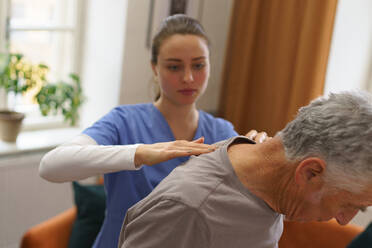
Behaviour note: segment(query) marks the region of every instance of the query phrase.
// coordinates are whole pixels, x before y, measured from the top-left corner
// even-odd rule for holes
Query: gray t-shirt
[[[224,248],[228,247],[276,248],[281,235],[283,227],[283,217],[271,209],[265,202],[254,195],[239,181],[228,157],[227,148],[233,142],[239,142],[254,143],[241,135],[219,143],[220,148],[211,153],[192,158],[183,165],[178,167],[166,178],[160,183],[150,195],[129,209],[124,221],[119,240],[119,248],[144,248],[148,247],[155,248]]]

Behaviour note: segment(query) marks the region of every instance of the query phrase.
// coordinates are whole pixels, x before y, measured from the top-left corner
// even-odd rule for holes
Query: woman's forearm
[[[139,169],[134,166],[134,157],[138,145],[128,145],[106,146],[97,145],[97,144],[93,139],[88,136],[83,134],[78,136],[70,142],[57,147],[45,155],[40,162],[39,171],[40,176],[45,179],[52,182],[64,182],[84,179],[93,176],[124,170],[134,170]]]

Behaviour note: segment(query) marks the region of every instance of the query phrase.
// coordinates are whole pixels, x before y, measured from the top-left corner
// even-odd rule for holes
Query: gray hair
[[[295,119],[288,124],[278,135],[282,139],[287,159],[294,161],[299,161],[308,157],[315,156],[321,158],[327,163],[326,172],[324,175],[325,182],[338,189],[342,189],[354,192],[358,192],[363,189],[372,182],[372,104],[371,95],[365,92],[359,91],[349,91],[351,92],[332,93],[327,97],[321,97],[313,101],[307,106],[300,108]]]

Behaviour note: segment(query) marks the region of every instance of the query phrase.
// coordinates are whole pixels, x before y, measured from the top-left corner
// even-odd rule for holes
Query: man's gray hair
[[[292,161],[298,161],[308,157],[315,156],[324,159],[327,164],[324,177],[325,181],[336,188],[357,192],[363,189],[368,185],[372,183],[372,104],[371,95],[365,92],[359,91],[352,91],[350,92],[332,93],[327,97],[321,97],[313,101],[307,106],[300,108],[296,118],[288,124],[282,131],[278,133],[282,140],[285,150],[286,157]]]

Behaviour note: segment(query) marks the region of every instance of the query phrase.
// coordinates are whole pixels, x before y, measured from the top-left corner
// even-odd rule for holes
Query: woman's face
[[[153,71],[161,90],[160,99],[164,101],[168,101],[177,105],[186,105],[195,103],[198,97],[203,94],[206,88],[210,70],[209,57],[209,49],[205,40],[199,36],[193,35],[182,35],[176,34],[164,40],[160,47],[157,64],[152,66]]]

